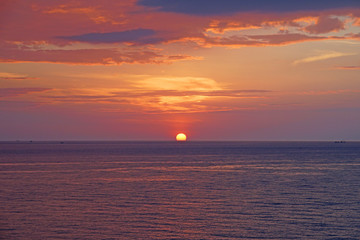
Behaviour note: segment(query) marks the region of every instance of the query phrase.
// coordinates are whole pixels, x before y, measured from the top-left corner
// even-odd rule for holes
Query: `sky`
[[[174,140],[177,133],[184,132],[190,140],[249,140],[253,141],[292,140],[360,140],[360,0],[297,1],[279,0],[134,0],[85,0],[52,1],[44,0],[2,0],[0,4],[0,141],[15,140]]]

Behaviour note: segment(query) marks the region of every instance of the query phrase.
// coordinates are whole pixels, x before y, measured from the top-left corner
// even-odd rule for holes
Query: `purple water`
[[[30,143],[2,142],[0,146],[0,239],[334,239],[359,239],[360,233],[360,142],[335,143],[331,142],[125,142],[36,142]]]

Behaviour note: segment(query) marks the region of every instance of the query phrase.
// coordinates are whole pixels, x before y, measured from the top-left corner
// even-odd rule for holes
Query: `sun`
[[[187,138],[185,134],[183,133],[178,133],[176,136],[176,140],[179,141],[186,141]]]

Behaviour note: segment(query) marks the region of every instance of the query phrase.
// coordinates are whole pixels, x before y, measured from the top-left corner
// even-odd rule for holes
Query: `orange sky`
[[[287,3],[281,0],[271,1],[257,0],[246,6],[238,1],[204,1],[174,1],[170,3],[163,0],[121,1],[46,1],[4,0],[0,5],[0,140],[173,140],[177,132],[185,132],[191,140],[360,140],[360,4],[356,1],[346,0],[341,3],[331,0],[325,5],[311,1]]]

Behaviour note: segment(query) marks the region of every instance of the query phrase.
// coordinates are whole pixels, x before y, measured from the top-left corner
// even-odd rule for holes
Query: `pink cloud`
[[[67,1],[61,4],[57,2],[41,0],[33,1],[20,0],[16,3],[7,3],[1,13],[1,24],[0,61],[5,62],[45,62],[75,64],[101,64],[144,63],[168,63],[173,61],[195,59],[195,57],[176,52],[171,55],[162,54],[161,50],[164,45],[180,41],[189,43],[193,42],[198,43],[196,47],[227,46],[260,46],[289,44],[298,42],[331,39],[316,35],[344,29],[344,22],[337,18],[329,17],[332,13],[341,16],[359,16],[358,10],[352,9],[282,13],[278,14],[270,13],[238,13],[230,15],[216,16],[191,15],[180,13],[160,12],[153,8],[137,5],[137,1],[93,1]],[[281,34],[248,34],[241,32],[241,29],[257,29],[255,28],[283,30]],[[309,26],[301,26],[295,19],[310,17],[316,17],[320,16],[318,22]],[[85,47],[74,47],[73,42],[86,43]],[[359,36],[343,34],[340,38],[355,38]],[[230,36],[225,32],[235,30],[234,35]],[[311,36],[298,31],[300,29],[312,34]],[[207,35],[207,31],[212,31],[218,35]],[[107,45],[100,48],[95,44],[102,44]]]

